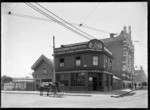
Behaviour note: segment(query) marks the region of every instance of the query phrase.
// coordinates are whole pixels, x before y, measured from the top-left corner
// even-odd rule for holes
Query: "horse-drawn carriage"
[[[43,92],[47,92],[47,96],[51,95],[49,94],[50,92],[52,96],[53,95],[55,96],[59,96],[59,97],[63,95],[64,93],[64,85],[61,83],[57,81],[57,82],[52,83],[48,83],[48,85],[46,85],[42,83],[40,84],[39,88],[40,92],[40,96],[43,95]]]

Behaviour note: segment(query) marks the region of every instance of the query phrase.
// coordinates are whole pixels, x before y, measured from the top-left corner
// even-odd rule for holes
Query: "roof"
[[[38,59],[32,66],[31,69],[35,69],[36,66],[43,60],[52,67],[53,67],[53,60],[51,59],[49,59],[42,54]]]
[[[113,78],[118,80],[122,80],[120,78],[113,75]]]
[[[77,45],[86,44],[90,41],[86,41],[86,42],[75,43],[71,44],[61,45],[63,47],[76,46]]]
[[[32,80],[13,80],[13,82],[33,82],[33,78]]]

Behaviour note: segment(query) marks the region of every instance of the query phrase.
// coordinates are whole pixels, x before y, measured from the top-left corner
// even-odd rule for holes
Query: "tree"
[[[142,82],[143,87],[144,86],[147,86],[147,82]]]
[[[11,79],[13,78],[5,75],[4,76],[3,75],[1,79],[2,83],[7,83],[12,82],[13,79]]]

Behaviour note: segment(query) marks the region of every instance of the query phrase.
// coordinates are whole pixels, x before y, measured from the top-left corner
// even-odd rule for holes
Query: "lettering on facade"
[[[94,51],[103,51],[103,49],[110,54],[112,55],[112,51],[111,53],[106,47],[103,48],[103,45],[101,41],[99,40],[93,39],[95,40],[92,40],[88,42],[86,43],[88,44],[82,44],[74,46],[59,48],[57,48],[54,50],[55,54],[60,54],[71,53],[85,51],[89,51],[87,50]]]

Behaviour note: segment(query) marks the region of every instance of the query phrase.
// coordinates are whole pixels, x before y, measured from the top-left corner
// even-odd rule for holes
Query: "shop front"
[[[107,74],[103,72],[87,72],[89,71],[84,72],[80,71],[81,72],[77,72],[73,71],[75,72],[57,72],[56,75],[56,80],[62,82],[65,86],[65,90],[68,91],[108,91],[112,90],[112,83],[113,79],[111,74]]]

